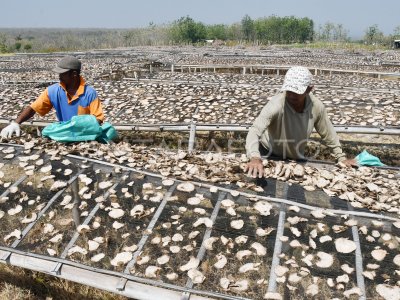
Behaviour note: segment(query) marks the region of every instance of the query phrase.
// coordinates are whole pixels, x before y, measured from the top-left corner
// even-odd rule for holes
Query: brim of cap
[[[300,86],[286,85],[284,84],[281,89],[281,91],[290,91],[300,95],[305,93],[307,89],[308,86]]]
[[[66,69],[58,67],[56,67],[51,70],[54,72],[60,74],[70,71],[70,69]]]

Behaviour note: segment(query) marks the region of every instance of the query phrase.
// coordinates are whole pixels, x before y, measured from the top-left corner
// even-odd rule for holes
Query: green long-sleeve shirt
[[[330,121],[323,103],[311,93],[306,96],[304,112],[298,113],[285,101],[285,93],[281,93],[274,96],[264,107],[249,130],[246,140],[246,149],[248,157],[260,157],[259,142],[266,148],[270,150],[272,154],[283,158],[300,159],[304,158],[304,153],[305,147],[314,127],[321,137],[324,144],[330,148],[337,161],[346,159],[341,147],[338,137],[331,122]]]

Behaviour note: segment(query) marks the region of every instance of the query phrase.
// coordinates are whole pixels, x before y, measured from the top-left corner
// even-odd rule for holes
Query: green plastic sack
[[[76,142],[98,140],[99,138],[99,142],[106,143],[113,139],[117,136],[115,129],[111,124],[106,122],[101,127],[94,115],[78,115],[71,118],[71,120],[63,122],[56,122],[49,125],[44,128],[42,132],[42,136],[61,142]]]
[[[358,164],[364,166],[385,166],[380,160],[379,158],[370,154],[365,150],[358,155],[355,158]]]
[[[96,140],[102,143],[107,143],[110,141],[114,140],[118,136],[117,132],[113,126],[110,123],[106,122],[101,126],[102,132],[101,134]]]

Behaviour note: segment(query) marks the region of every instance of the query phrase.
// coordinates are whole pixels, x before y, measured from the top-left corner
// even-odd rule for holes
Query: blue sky
[[[377,24],[379,29],[386,34],[392,34],[395,27],[400,26],[400,0],[276,0],[272,1],[268,0],[154,0],[137,1],[133,0],[70,0],[66,1],[34,0],[0,0],[0,28],[9,27],[84,28],[130,28],[147,26],[150,22],[161,24],[170,22],[187,15],[206,24],[229,24],[240,21],[246,14],[255,19],[272,15],[284,16],[308,17],[314,20],[316,26],[330,22],[343,25],[349,32],[350,37],[362,37],[368,27]]]

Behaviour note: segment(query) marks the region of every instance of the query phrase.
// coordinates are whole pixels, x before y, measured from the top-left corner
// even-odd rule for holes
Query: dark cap
[[[67,56],[63,58],[57,63],[57,67],[54,68],[53,71],[60,74],[63,73],[67,72],[71,70],[80,70],[81,68],[81,62],[76,58],[72,56]]]

